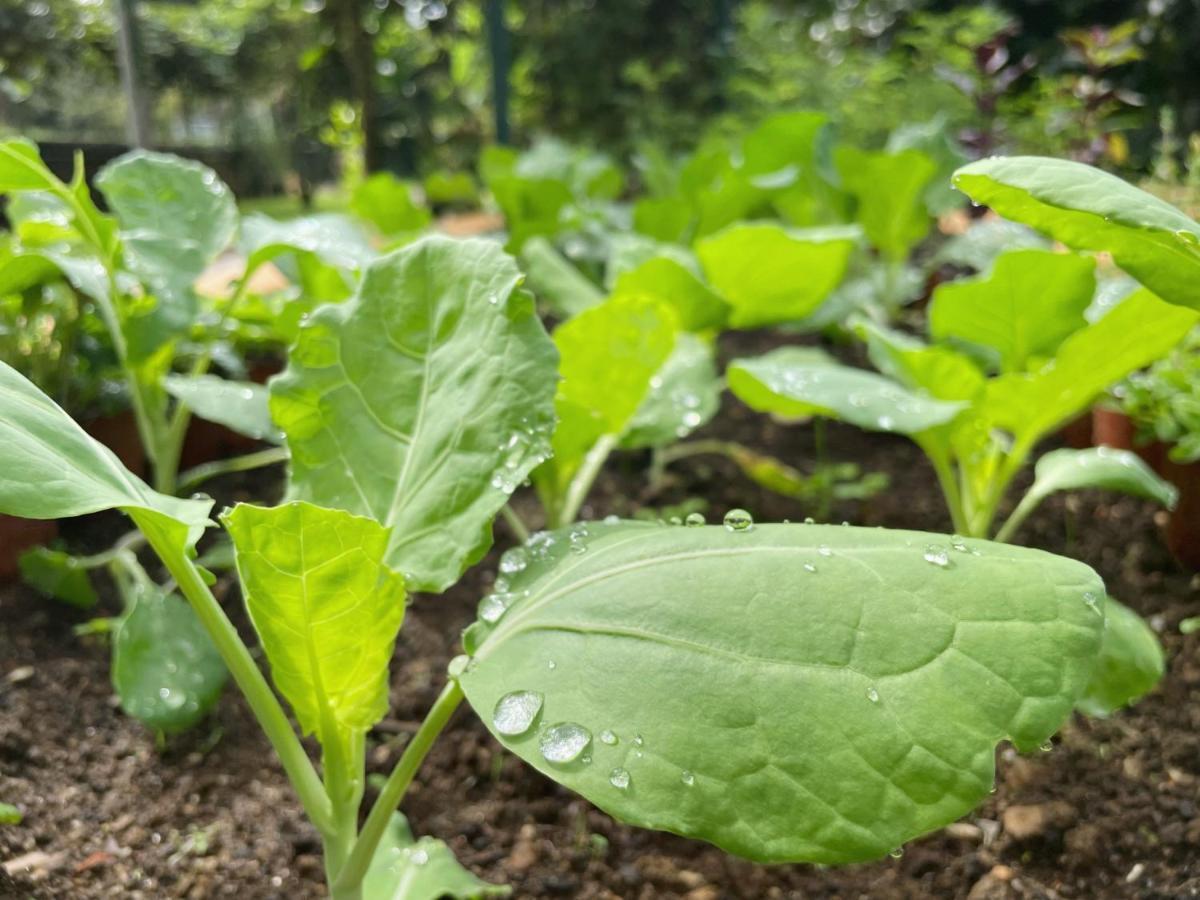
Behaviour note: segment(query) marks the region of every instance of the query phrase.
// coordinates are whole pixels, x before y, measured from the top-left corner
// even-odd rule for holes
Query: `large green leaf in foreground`
[[[368,516],[391,528],[386,562],[405,575],[413,589],[439,591],[453,583],[491,545],[490,521],[532,468],[549,455],[557,354],[527,295],[515,291],[520,278],[516,265],[494,242],[430,237],[380,259],[366,270],[358,293],[347,303],[321,307],[302,328],[285,373],[271,381],[271,417],[284,430],[291,455],[291,497]]]
[[[510,895],[511,888],[490,884],[479,879],[461,865],[445,842],[431,837],[415,839],[404,816],[397,811],[377,848],[363,882],[363,900],[461,900]]]
[[[317,733],[323,745],[364,732],[385,714],[387,707],[387,671],[404,611],[404,579],[381,563],[388,544],[387,530],[373,520],[296,501],[273,509],[240,504],[222,518],[235,545],[238,570],[250,615],[268,658],[276,685],[292,706],[305,733]]]
[[[996,743],[1007,738],[1023,749],[1038,746],[1060,726],[1089,680],[1101,639],[1104,586],[1094,571],[1077,562],[1026,548],[912,532],[806,525],[676,527],[628,523],[582,525],[533,539],[508,566],[508,610],[493,624],[472,625],[464,642],[474,658],[460,679],[468,700],[507,748],[623,821],[700,838],[753,860],[840,863],[876,857],[971,810],[992,787]]]
[[[1077,162],[1036,156],[986,158],[957,170],[953,183],[978,203],[987,204],[1003,216],[1030,226],[1075,249],[1109,251],[1116,263],[1168,302],[1200,309],[1200,225],[1176,208],[1110,174]]]
[[[0,507],[0,513],[36,519],[64,518],[115,508],[134,514],[149,513],[139,517],[139,523],[177,521],[187,530],[177,535],[182,542],[194,543],[205,527],[212,500],[184,500],[157,493],[125,468],[109,449],[92,438],[49,398],[8,365],[0,362]]]

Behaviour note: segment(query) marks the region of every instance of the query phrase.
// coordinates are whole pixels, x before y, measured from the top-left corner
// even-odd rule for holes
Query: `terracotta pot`
[[[1179,489],[1179,499],[1176,507],[1171,513],[1166,528],[1166,542],[1172,554],[1184,565],[1192,569],[1200,570],[1200,462],[1180,464],[1164,458],[1161,474]]]
[[[86,422],[83,427],[90,435],[111,449],[117,456],[125,467],[139,476],[145,476],[147,462],[145,452],[132,411],[126,410],[110,415],[97,417]]]
[[[1168,447],[1159,441],[1139,445],[1135,439],[1136,429],[1131,419],[1122,412],[1101,406],[1096,406],[1092,412],[1092,432],[1094,445],[1134,451],[1154,471],[1164,476],[1164,465],[1167,460]]]
[[[180,464],[180,471],[202,464],[250,452],[263,446],[260,441],[240,434],[224,426],[193,416],[191,420],[181,449]]]
[[[1074,449],[1084,449],[1093,446],[1093,413],[1086,413],[1068,422],[1060,429],[1060,433],[1067,446]]]
[[[56,520],[31,520],[0,514],[0,582],[12,581],[19,575],[18,560],[23,552],[33,547],[47,543],[58,535],[58,525]]]
[[[1121,411],[1102,406],[1095,406],[1091,414],[1092,442],[1093,446],[1103,446],[1126,450],[1133,450],[1135,429],[1131,419]]]

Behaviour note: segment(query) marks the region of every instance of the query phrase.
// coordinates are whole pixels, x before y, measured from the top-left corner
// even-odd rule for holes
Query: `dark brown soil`
[[[1178,621],[1200,613],[1200,584],[1175,564],[1163,548],[1153,505],[1097,493],[1085,493],[1048,503],[1023,529],[1018,540],[1081,559],[1097,569],[1116,596],[1152,619],[1170,655],[1168,676],[1147,699],[1107,721],[1074,718],[1049,752],[1023,757],[1001,748],[998,790],[982,807],[949,829],[910,844],[901,858],[837,869],[749,864],[699,842],[624,827],[501,751],[470,711],[460,710],[422,770],[404,806],[416,831],[446,839],[462,861],[484,878],[510,884],[519,898],[971,898],[1178,898],[1200,896],[1200,636],[1179,634]],[[0,799],[18,805],[25,817],[23,824],[0,829],[0,897],[323,897],[318,843],[247,709],[234,689],[204,726],[158,747],[153,736],[121,714],[110,697],[107,647],[71,631],[86,615],[50,604],[16,585],[0,591]],[[393,662],[392,715],[372,735],[369,769],[386,773],[436,693],[495,564],[495,552],[445,596],[416,598]],[[733,506],[747,507],[761,520],[801,519],[811,511],[758,489],[722,460],[695,456],[670,468],[671,481],[657,497],[646,494],[643,455],[616,458],[595,489],[586,518],[705,497],[712,518]],[[942,531],[950,527],[931,473],[919,451],[907,441],[830,425],[827,455],[890,475],[891,488],[873,500],[837,504],[830,520]],[[814,457],[812,428],[777,425],[728,401],[711,434],[751,444],[804,468]],[[114,517],[102,517],[64,529],[74,547],[102,546],[122,524]],[[762,351],[763,339],[746,335],[725,342],[726,355]],[[227,608],[244,625],[235,589],[222,582]],[[522,496],[517,505],[535,520],[533,499]],[[270,497],[278,484],[266,477],[259,489]],[[503,525],[496,526],[499,546],[512,542]]]

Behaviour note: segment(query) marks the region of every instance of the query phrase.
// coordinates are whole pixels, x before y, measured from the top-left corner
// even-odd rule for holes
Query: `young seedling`
[[[588,523],[537,536],[502,561],[503,608],[469,628],[444,688],[361,821],[367,733],[386,711],[389,661],[409,590],[447,587],[487,548],[492,519],[512,489],[543,456],[554,406],[554,349],[522,292],[514,263],[492,244],[428,239],[373,263],[349,303],[319,309],[303,326],[287,373],[272,384],[272,408],[292,450],[291,500],[274,509],[242,504],[220,516],[234,543],[246,604],[277,688],[322,749],[319,775],[271,688],[208,588],[210,576],[193,561],[195,543],[210,525],[211,500],[170,498],[145,486],[19,374],[0,364],[0,512],[57,518],[117,507],[133,519],[195,610],[262,726],[323,842],[331,896],[340,900],[478,894],[483,888],[429,880],[449,869],[446,847],[428,839],[415,843],[394,814],[433,744],[464,697],[504,747],[623,821],[702,839],[754,860],[841,863],[876,858],[964,813],[988,795],[998,740],[1033,749],[1047,739],[1068,715],[1095,667],[1104,619],[1103,584],[1087,566],[1039,551],[969,540],[944,560],[930,559],[931,534],[824,526],[755,524],[744,511],[732,511],[721,526],[674,527],[632,522]]]

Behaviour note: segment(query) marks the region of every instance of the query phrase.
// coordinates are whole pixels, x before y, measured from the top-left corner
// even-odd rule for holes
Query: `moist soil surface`
[[[1178,622],[1200,613],[1200,583],[1170,559],[1160,537],[1162,513],[1147,503],[1094,491],[1051,499],[1020,531],[1017,541],[1083,560],[1101,573],[1113,594],[1150,619],[1167,649],[1169,671],[1158,688],[1134,707],[1103,721],[1074,716],[1048,750],[1021,757],[1004,744],[997,750],[997,789],[979,808],[951,827],[911,843],[898,858],[840,868],[751,864],[703,843],[622,826],[500,749],[471,711],[460,709],[417,777],[404,806],[415,832],[442,838],[479,877],[510,885],[517,898],[970,898],[1180,898],[1200,895],[1200,633],[1181,635]],[[247,708],[233,686],[200,728],[161,741],[119,711],[110,685],[108,647],[102,638],[77,636],[76,625],[119,608],[109,595],[99,611],[81,612],[39,598],[20,585],[0,586],[0,798],[24,812],[20,826],[0,826],[0,896],[44,898],[178,897],[301,898],[325,896],[318,842]],[[444,671],[493,576],[498,552],[514,540],[503,524],[496,524],[497,548],[444,597],[417,596],[410,607],[392,666],[391,713],[369,737],[369,770],[387,773],[444,681]],[[615,456],[591,495],[584,519],[704,499],[710,522],[732,507],[749,508],[760,521],[799,520],[820,511],[762,491],[721,458],[694,456],[670,465],[663,487],[649,491],[644,453]],[[826,520],[945,532],[951,529],[932,472],[917,448],[904,439],[830,424],[824,438],[826,457],[888,475],[890,487],[870,500],[836,501]],[[727,398],[715,422],[698,435],[739,441],[809,470],[817,454],[813,426],[778,425]],[[67,545],[78,551],[100,550],[127,527],[117,515],[105,515],[63,524]],[[280,474],[275,470],[210,486],[219,503],[278,498]],[[732,334],[722,340],[723,357],[757,353],[786,338]],[[236,586],[226,576],[214,589],[235,622],[249,635]],[[520,495],[515,505],[533,523],[538,515],[532,497]]]

